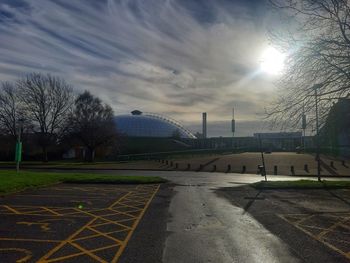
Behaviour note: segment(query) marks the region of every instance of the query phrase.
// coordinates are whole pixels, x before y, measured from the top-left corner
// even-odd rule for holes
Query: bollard
[[[277,175],[278,169],[277,165],[275,165],[274,168],[274,175]]]
[[[200,163],[199,170],[202,170],[203,169],[203,165],[201,164]]]
[[[227,169],[227,173],[231,171],[231,166],[232,165],[228,164]]]
[[[175,164],[175,169],[178,169],[178,163]]]
[[[292,175],[296,175],[295,174],[294,166],[291,166],[291,171]]]
[[[189,162],[187,165],[187,170],[190,170],[191,166]]]
[[[240,173],[245,173],[246,171],[246,166],[244,164],[242,167],[242,172]]]
[[[330,163],[330,167],[335,168],[334,166],[334,162],[332,160]]]
[[[304,164],[304,169],[307,173],[308,171],[309,173],[308,164]]]
[[[213,165],[213,172],[217,171],[216,170],[216,165]]]
[[[166,160],[166,165],[168,165],[168,160]]]

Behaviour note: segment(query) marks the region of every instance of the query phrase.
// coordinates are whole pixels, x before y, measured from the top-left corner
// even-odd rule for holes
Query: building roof
[[[116,127],[119,132],[131,137],[168,137],[191,138],[196,138],[191,132],[186,129],[178,122],[168,117],[162,115],[150,113],[143,113],[138,110],[131,111],[131,115],[120,115],[115,117]]]

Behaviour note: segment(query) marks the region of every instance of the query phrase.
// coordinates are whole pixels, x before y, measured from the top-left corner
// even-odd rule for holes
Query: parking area
[[[337,252],[345,257],[350,260],[350,213],[319,213],[317,214],[290,214],[278,215],[283,219],[311,237]]]
[[[86,185],[62,184],[31,191],[27,191],[0,198],[0,257],[2,262],[117,262],[149,204],[159,189],[159,185]]]
[[[322,189],[308,190],[257,190],[249,186],[242,186],[240,187],[227,187],[216,190],[218,195],[227,199],[234,205],[242,208],[242,214],[248,214],[254,217],[261,225],[286,243],[298,257],[302,259],[306,262],[350,262],[350,201],[350,189],[340,189],[326,190]]]

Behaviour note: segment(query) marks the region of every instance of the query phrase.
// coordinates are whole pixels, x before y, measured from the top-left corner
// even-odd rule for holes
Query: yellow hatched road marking
[[[95,234],[87,236],[86,236],[74,239],[74,241],[77,241],[91,238],[100,236],[100,234]],[[115,233],[127,231],[129,230],[115,230],[117,231],[112,231],[104,233],[104,234],[109,235]],[[95,231],[94,229],[93,231]]]
[[[293,222],[289,220],[283,215],[277,215],[281,218],[297,228],[306,234],[310,236],[316,240],[335,251],[349,259],[350,259],[350,252],[345,252],[341,250],[335,246],[326,241],[321,237],[319,237],[301,227],[298,223]]]
[[[114,263],[118,261],[133,233],[160,187],[160,185],[151,185],[153,186],[143,187],[137,186],[136,188],[124,190],[122,195],[109,206],[101,209],[87,211],[71,207],[20,206],[14,207],[5,205],[1,206],[13,214],[22,215],[48,216],[53,217],[60,218],[68,216],[77,217],[82,217],[87,216],[91,218],[88,222],[81,227],[64,240],[58,240],[22,239],[0,238],[0,240],[7,241],[22,241],[45,242],[50,242],[57,243],[57,245],[40,258],[37,262],[41,263],[48,262],[54,262],[78,256],[85,255],[101,263],[108,262],[93,253],[95,252],[115,247],[116,249],[114,256],[111,262]],[[94,249],[87,249],[76,243],[78,241],[91,239],[93,238],[106,238],[116,244]],[[67,244],[81,251],[68,255],[52,258],[52,256]],[[122,229],[111,231],[114,228],[109,228],[109,232],[103,232],[103,228],[99,230],[94,228],[110,224],[121,227]],[[87,236],[83,236],[78,239],[78,235],[85,230],[93,231]],[[124,232],[121,237],[124,240],[120,240],[110,234]],[[132,220],[132,226],[128,226],[121,223]],[[97,215],[93,214],[106,210],[106,214]],[[140,204],[139,208],[125,203]],[[118,211],[118,209],[125,209],[129,211]],[[106,218],[107,217],[117,218],[115,220]],[[81,188],[82,191],[87,191],[87,189]],[[136,213],[136,215],[128,214],[130,213]],[[141,190],[141,194],[136,192]],[[64,213],[67,208],[68,213]]]
[[[20,214],[20,212],[15,209],[12,208],[6,205],[2,206],[4,207],[12,212],[16,214]]]
[[[116,242],[119,244],[123,243],[122,242],[122,241],[113,237],[108,235],[109,234],[103,233],[95,229],[88,227],[86,228],[97,233],[99,237],[100,236],[103,236]],[[75,238],[74,241],[77,241]]]
[[[142,218],[149,205],[158,191],[160,187],[160,185],[157,186],[157,187],[150,198],[149,199],[141,213],[141,214],[138,219],[134,222],[133,227],[134,228],[130,231],[121,247],[111,262],[112,263],[116,263],[123,252],[134,231],[139,222]]]
[[[74,237],[75,236],[82,232],[86,226],[87,226],[91,223],[92,223],[97,219],[95,218],[94,218],[91,220],[82,227],[75,232],[71,235],[65,240],[63,241],[57,246],[51,250],[37,261],[40,262],[47,262],[49,261],[45,260],[61,248],[66,244],[71,241]]]
[[[346,218],[342,220],[337,222],[327,229],[326,229],[319,234],[318,233],[317,238],[321,238],[331,231],[335,229],[337,227],[341,225],[350,219],[348,218],[350,217],[346,217]]]
[[[125,230],[129,230],[132,228],[123,224],[119,223],[121,221],[117,220],[119,221],[115,221],[107,220],[109,222],[107,222],[94,225],[91,225],[91,227],[97,227],[110,224],[114,224],[119,226],[125,228]],[[103,220],[106,220],[106,219],[103,218]]]
[[[71,242],[69,242],[69,243],[83,252],[87,255],[88,255],[93,258],[97,261],[101,263],[108,263],[108,262],[102,259],[91,252],[89,250],[85,249],[79,245],[75,243]]]
[[[63,256],[56,258],[45,261],[48,262],[55,262],[60,261],[74,257],[81,256],[81,255],[85,255],[85,253],[83,252],[79,252],[77,253],[72,254],[64,256]],[[107,246],[95,249],[90,250],[90,252],[96,252],[107,249],[115,247],[117,247],[120,245],[111,245]]]

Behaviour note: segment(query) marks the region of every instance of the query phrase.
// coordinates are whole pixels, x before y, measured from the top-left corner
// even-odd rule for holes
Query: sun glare
[[[261,59],[261,64],[260,66],[262,71],[269,74],[276,75],[281,73],[283,69],[285,57],[285,55],[277,50],[276,48],[272,47],[268,47],[263,53]]]

